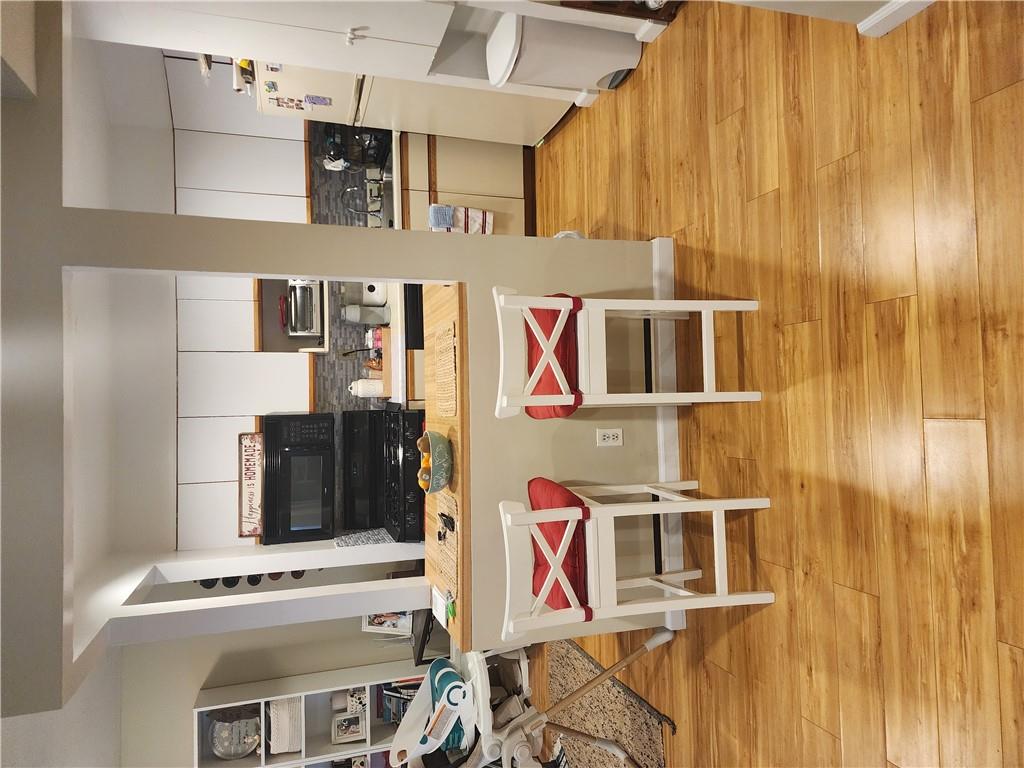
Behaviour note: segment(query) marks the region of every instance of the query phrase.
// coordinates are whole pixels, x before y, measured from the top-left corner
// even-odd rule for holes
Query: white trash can
[[[489,82],[498,88],[509,82],[514,83],[578,90],[606,90],[613,75],[622,70],[634,69],[640,61],[642,46],[631,34],[524,16],[504,12],[487,40],[486,53]]]

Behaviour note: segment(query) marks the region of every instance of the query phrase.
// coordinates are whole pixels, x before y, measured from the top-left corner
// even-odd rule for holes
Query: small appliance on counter
[[[280,299],[281,324],[289,337],[319,338],[323,336],[324,319],[323,304],[323,283],[318,280],[290,279],[286,296]]]
[[[350,304],[344,307],[344,317],[346,322],[358,324],[371,325],[388,325],[390,322],[390,309],[387,305],[379,306],[366,306]]]
[[[335,517],[335,420],[333,412],[308,414],[270,414],[263,418],[264,452],[264,515],[263,544],[301,542],[334,538],[337,527]]]

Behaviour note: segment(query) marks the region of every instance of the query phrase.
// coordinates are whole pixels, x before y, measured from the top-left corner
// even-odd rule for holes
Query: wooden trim
[[[465,610],[462,619],[460,638],[463,648],[473,648],[472,637],[472,568],[471,545],[472,540],[470,495],[471,481],[471,452],[469,414],[469,377],[467,293],[465,283],[458,283],[458,308],[456,349],[457,359],[462,362],[457,365],[456,381],[458,389],[457,395],[462,462],[461,497],[459,501],[461,506],[458,563],[460,578],[460,598]]]
[[[463,651],[472,650],[472,573],[471,569],[472,513],[470,502],[471,470],[468,375],[469,366],[465,284],[459,283],[450,285],[430,284],[423,286],[424,339],[424,376],[426,428],[447,435],[451,441],[454,466],[452,480],[446,493],[451,493],[457,500],[458,550],[457,554],[456,615],[449,621],[448,631],[455,644]],[[437,410],[435,371],[436,351],[435,342],[437,331],[450,327],[455,323],[457,413],[451,417],[441,417]],[[441,590],[447,588],[447,584],[441,577],[437,563],[438,499],[436,494],[427,495],[425,506],[425,566],[428,579]]]
[[[308,353],[309,377],[309,393],[308,397],[309,407],[309,412],[313,414],[316,410],[316,353]]]
[[[436,135],[427,135],[427,142],[428,187],[429,201],[432,205],[437,203],[437,160]]]
[[[524,234],[534,238],[537,234],[536,178],[535,159],[535,151],[533,147],[523,146],[523,183],[524,205]]]
[[[409,167],[409,133],[404,131],[400,133],[399,142],[400,168],[401,180],[400,186],[404,190],[408,190],[410,174]]]
[[[408,231],[411,227],[409,184],[410,175],[409,156],[409,133],[402,131],[399,140],[401,209],[401,228]]]
[[[262,342],[262,300],[261,279],[253,279],[254,325],[254,351],[260,352],[263,351]]]

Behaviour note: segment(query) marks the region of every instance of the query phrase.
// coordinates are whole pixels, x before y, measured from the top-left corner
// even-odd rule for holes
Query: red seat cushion
[[[583,521],[578,521],[569,547],[561,566],[581,605],[586,605],[588,600],[586,566],[586,544]],[[572,507],[586,507],[583,501],[573,493],[559,484],[545,478],[539,477],[529,480],[528,491],[531,507],[533,511]],[[536,541],[532,541],[534,558],[533,581],[533,595],[538,595],[551,568]],[[554,555],[557,551],[568,524],[567,520],[539,524],[539,528]],[[560,583],[556,581],[544,602],[552,609],[568,609],[571,605]]]
[[[581,305],[580,300],[574,300],[574,307],[566,322],[562,332],[554,346],[554,355],[562,370],[572,394],[578,393],[578,379],[577,328],[576,315]],[[535,419],[563,418],[569,416],[577,410],[579,403],[577,397],[577,402],[569,405],[555,406],[526,406],[525,413]],[[550,365],[546,365],[538,382],[530,394],[537,395],[559,395],[564,394]],[[532,375],[542,355],[542,349],[532,330],[524,318],[527,347],[527,378]],[[534,317],[545,335],[549,338],[559,316],[560,310],[531,309]],[[564,294],[554,294],[558,298],[574,298]]]

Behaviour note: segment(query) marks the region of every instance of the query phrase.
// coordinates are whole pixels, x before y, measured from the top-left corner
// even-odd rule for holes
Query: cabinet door
[[[299,141],[182,130],[175,130],[175,154],[176,186],[186,188],[305,197],[305,147],[303,141]]]
[[[513,198],[524,198],[523,151],[520,146],[438,136],[436,140],[436,182],[438,192]]]
[[[255,545],[255,538],[238,538],[238,481],[230,482],[201,483],[178,486],[178,505],[177,550],[186,550]]]
[[[254,300],[255,294],[254,277],[210,276],[201,274],[177,275],[176,282],[177,299],[250,300]]]
[[[178,313],[177,325],[178,351],[224,351],[251,352],[255,351],[256,332],[255,301],[193,300],[179,300],[177,305]]]
[[[272,24],[311,30],[345,33],[351,28],[364,37],[434,47],[439,47],[454,9],[453,4],[412,0],[383,2],[377,0],[366,2],[260,2],[255,3],[213,2],[197,4],[198,8],[207,13]]]
[[[176,213],[180,215],[189,215],[250,220],[289,222],[294,223],[308,223],[307,204],[308,198],[296,196],[260,194],[199,189],[177,188],[176,193]]]
[[[242,55],[258,61],[395,77],[426,77],[453,9],[452,4],[428,2],[393,3],[389,2],[301,4],[286,3],[236,3],[124,2],[74,3],[76,33],[83,37],[110,42],[174,50],[201,51],[223,56]],[[324,28],[322,19],[345,14],[351,4],[363,6],[370,15],[333,18],[329,24],[339,29]],[[349,46],[346,32],[351,26],[359,36]],[[368,35],[363,26],[381,36]],[[395,32],[411,39],[395,38]]]
[[[238,434],[255,431],[255,418],[250,416],[240,417],[178,418],[177,423],[177,480],[179,484],[203,483],[237,481],[239,474]]]
[[[236,134],[272,138],[303,140],[304,127],[301,120],[282,120],[259,112],[256,98],[232,91],[232,69],[229,64],[214,63],[208,80],[201,77],[196,60],[164,57],[174,127],[178,129]]]
[[[178,417],[229,416],[260,415],[278,412],[294,412],[305,413],[309,412],[310,372],[309,358],[307,353],[181,352],[178,356]]]

